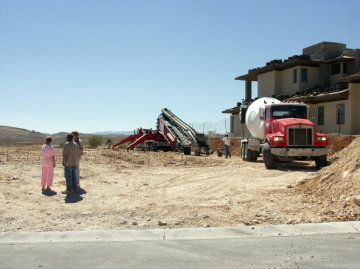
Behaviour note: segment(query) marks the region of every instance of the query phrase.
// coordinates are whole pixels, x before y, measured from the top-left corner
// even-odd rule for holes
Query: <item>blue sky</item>
[[[187,123],[219,123],[228,117],[223,110],[234,106],[243,99],[245,83],[233,79],[274,59],[284,59],[302,52],[302,48],[324,41],[345,42],[349,48],[360,48],[360,0],[345,1],[321,0],[286,1],[194,0],[79,0],[75,1],[65,0],[0,0],[0,125],[17,127],[49,133],[76,130],[83,132],[131,130],[138,127],[153,128],[162,108],[168,108]]]

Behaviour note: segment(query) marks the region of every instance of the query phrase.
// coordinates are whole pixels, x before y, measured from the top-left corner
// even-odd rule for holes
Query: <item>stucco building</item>
[[[348,49],[345,44],[333,42],[322,42],[303,49],[301,55],[296,55],[284,60],[275,60],[268,62],[265,66],[251,69],[246,74],[236,77],[235,80],[240,80],[245,81],[245,97],[242,103],[237,103],[236,107],[224,110],[223,113],[231,114],[231,134],[234,136],[249,136],[248,132],[244,124],[240,124],[239,115],[241,109],[241,105],[250,103],[254,100],[251,94],[252,82],[256,81],[258,85],[258,97],[274,97],[281,100],[295,101],[304,102],[309,105],[309,117],[316,125],[317,129],[327,133],[360,134],[360,49]]]

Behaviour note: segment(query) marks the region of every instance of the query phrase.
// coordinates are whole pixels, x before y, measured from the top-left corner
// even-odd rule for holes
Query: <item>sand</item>
[[[81,162],[81,185],[85,192],[81,194],[66,195],[61,193],[65,188],[65,181],[61,164],[61,150],[57,149],[58,156],[53,189],[58,193],[52,196],[42,195],[40,183],[41,171],[39,160],[41,146],[7,147],[0,147],[0,202],[2,206],[0,210],[0,232],[9,232],[132,229],[195,227],[218,227],[244,225],[252,225],[360,220],[360,207],[356,203],[356,199],[360,194],[359,149],[360,137],[357,137],[346,149],[333,154],[331,158],[332,165],[317,171],[313,162],[291,162],[282,164],[278,169],[269,170],[265,168],[261,158],[255,164],[242,161],[239,156],[234,156],[230,159],[220,158],[214,154],[206,157],[185,156],[180,153],[168,152],[152,152],[99,149],[94,150],[86,149]]]

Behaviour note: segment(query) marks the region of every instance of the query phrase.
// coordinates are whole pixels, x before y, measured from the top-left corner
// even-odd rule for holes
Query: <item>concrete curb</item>
[[[170,229],[134,230],[117,230],[75,231],[53,232],[10,232],[0,233],[0,244],[34,243],[89,242],[114,241],[147,241],[151,240],[155,241],[164,240],[192,240],[196,239],[200,240],[219,239],[239,239],[257,237],[292,236],[331,234],[354,233],[360,233],[360,221],[354,221],[352,222],[313,223],[290,225],[285,224],[281,225],[251,226],[226,227],[222,228],[192,228]]]

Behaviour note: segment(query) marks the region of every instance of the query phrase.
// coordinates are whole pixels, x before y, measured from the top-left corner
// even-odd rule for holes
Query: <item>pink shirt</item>
[[[48,165],[53,164],[52,159],[52,157],[56,155],[55,150],[52,145],[50,145],[46,144],[42,146],[41,153],[41,164],[44,165]]]

